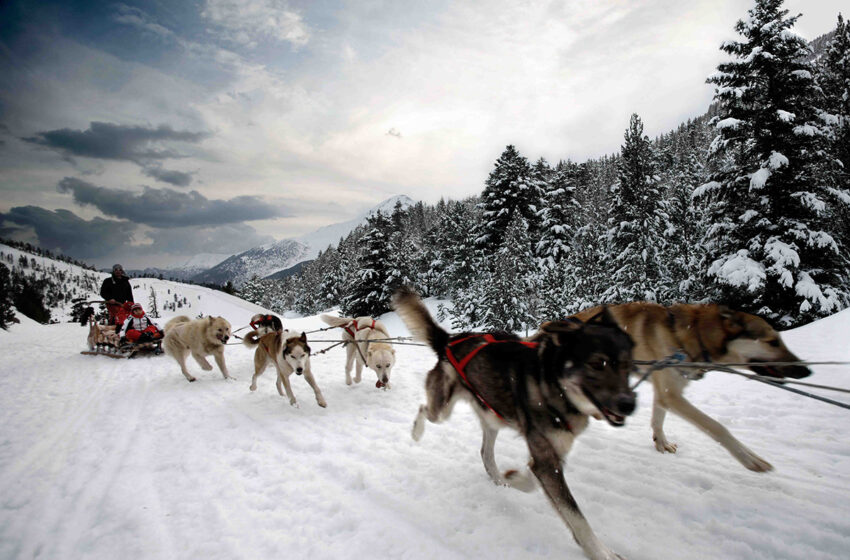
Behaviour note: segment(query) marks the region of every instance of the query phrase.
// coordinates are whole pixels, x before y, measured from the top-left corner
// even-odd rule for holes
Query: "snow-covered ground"
[[[423,376],[435,361],[430,349],[400,345],[391,391],[376,390],[371,371],[359,386],[344,385],[344,351],[338,348],[313,359],[313,370],[329,405],[320,409],[303,378],[291,379],[301,408],[295,408],[277,394],[271,372],[261,377],[256,393],[249,392],[253,352],[239,345],[227,348],[227,362],[237,381],[224,381],[218,371],[203,372],[189,360],[199,382],[188,384],[173,361],[165,356],[124,361],[81,355],[87,330],[75,324],[38,325],[25,320],[0,336],[0,558],[101,558],[314,558],[582,558],[581,552],[540,491],[528,495],[491,484],[479,460],[480,428],[468,405],[459,403],[451,420],[439,426],[428,424],[421,443],[410,440],[411,421],[424,395]],[[639,409],[621,430],[593,421],[568,458],[567,480],[596,533],[612,548],[631,559],[780,559],[847,558],[850,547],[850,412],[727,374],[711,373],[687,390],[691,399],[777,468],[772,474],[749,473],[705,435],[676,417],[668,416],[667,434],[680,445],[677,455],[660,455],[652,445],[649,426],[651,387],[640,387]],[[850,311],[787,333],[788,345],[806,360],[850,360]],[[259,308],[219,292],[154,280],[135,280],[142,303],[151,286],[159,295],[177,289],[193,306],[173,313],[224,315],[238,328]],[[501,468],[522,466],[527,459],[523,440],[504,430],[495,450]],[[819,367],[811,382],[848,386],[846,367]],[[310,330],[324,326],[316,317],[285,320],[288,328]],[[407,333],[392,313],[384,318],[394,335]],[[339,337],[334,331],[312,335],[314,352],[326,346],[317,339]]]

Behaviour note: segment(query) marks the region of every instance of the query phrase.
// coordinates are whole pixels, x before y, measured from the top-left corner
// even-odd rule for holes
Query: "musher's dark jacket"
[[[128,302],[134,302],[131,284],[128,277],[122,277],[116,280],[113,276],[109,276],[103,281],[100,292],[101,297],[105,300],[113,299],[120,303]]]

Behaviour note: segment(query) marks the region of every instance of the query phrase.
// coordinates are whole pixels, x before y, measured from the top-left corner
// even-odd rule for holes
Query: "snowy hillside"
[[[40,325],[25,321],[0,336],[0,558],[115,558],[193,559],[274,558],[582,558],[570,535],[540,491],[528,494],[492,485],[479,459],[480,428],[468,405],[460,403],[447,423],[427,426],[421,443],[410,440],[411,421],[424,398],[423,377],[436,358],[428,348],[400,345],[391,391],[377,390],[370,372],[359,386],[344,385],[344,352],[338,348],[313,358],[313,370],[329,408],[319,408],[303,378],[291,379],[300,407],[291,407],[275,392],[272,374],[264,374],[255,393],[249,391],[253,353],[240,345],[228,346],[226,359],[236,382],[189,364],[199,381],[189,385],[168,356],[121,361],[81,355],[87,330],[73,324]],[[680,444],[677,455],[657,454],[650,440],[651,387],[639,388],[639,409],[621,430],[593,420],[569,456],[566,478],[598,536],[629,559],[844,559],[850,544],[850,442],[845,435],[849,412],[726,374],[712,372],[687,390],[696,405],[726,424],[736,436],[775,465],[773,474],[756,474],[742,468],[722,448],[684,421],[668,416],[668,434]],[[790,347],[805,359],[850,361],[850,346],[835,343],[850,334],[850,310],[785,334]],[[187,314],[221,314],[240,328],[258,308],[221,292],[155,280],[142,280],[138,290],[151,290],[164,300],[177,288],[191,305]],[[501,467],[521,467],[527,458],[523,440],[504,430],[496,446]],[[847,385],[845,367],[815,367],[814,383]],[[325,326],[315,317],[285,320],[289,329],[310,330]],[[314,352],[328,346],[319,339],[338,339],[337,331],[309,335]],[[398,317],[390,313],[383,318],[394,335],[406,335]]]
[[[224,284],[228,281],[232,281],[235,286],[240,286],[246,281],[255,276],[262,278],[288,268],[308,258],[309,252],[307,246],[299,242],[288,239],[253,248],[227,259],[215,266],[191,278],[195,282],[203,283]]]
[[[90,270],[65,262],[40,256],[0,243],[0,261],[12,271],[31,277],[47,280],[45,304],[51,310],[51,322],[65,322],[70,320],[72,300],[78,298],[100,299],[98,294],[102,280],[109,275]]]

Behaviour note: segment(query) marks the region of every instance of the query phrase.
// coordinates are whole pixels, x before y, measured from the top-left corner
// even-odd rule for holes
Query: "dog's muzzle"
[[[227,343],[229,339],[229,337],[225,335],[221,335],[223,336],[217,336],[218,339],[223,343]]]
[[[301,367],[297,367],[295,371],[297,375],[302,375],[303,373],[303,368]]]
[[[597,407],[609,424],[615,427],[622,427],[625,423],[625,417],[633,413],[636,407],[636,395],[633,391],[628,393],[620,393],[613,396],[609,402],[609,406],[601,406],[592,396],[588,395],[591,400]]]
[[[777,366],[764,366],[758,365],[760,360],[750,360],[749,364],[749,368],[758,375],[780,379],[785,378],[799,379],[807,377],[812,373],[810,369],[804,366],[799,365]]]

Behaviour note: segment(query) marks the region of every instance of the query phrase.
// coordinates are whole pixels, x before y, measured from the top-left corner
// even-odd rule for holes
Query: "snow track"
[[[302,376],[291,377],[299,408],[277,394],[271,369],[259,379],[257,392],[249,392],[253,352],[241,346],[228,347],[226,360],[237,381],[225,381],[217,370],[204,373],[190,360],[197,383],[187,383],[170,357],[142,357],[125,361],[81,355],[86,330],[73,324],[19,326],[0,336],[0,558],[264,558],[279,557],[306,558],[581,558],[579,549],[540,491],[526,494],[491,484],[479,458],[480,428],[468,406],[460,403],[448,423],[427,426],[420,443],[410,440],[411,421],[424,397],[423,380],[435,357],[427,348],[400,346],[389,392],[374,388],[374,373],[365,371],[362,385],[345,386],[343,370],[344,353],[340,348],[313,359],[313,371],[329,405],[322,410]],[[690,398],[778,469],[767,475],[748,472],[713,441],[675,416],[668,416],[668,435],[680,445],[677,455],[660,455],[652,446],[649,426],[651,386],[641,386],[638,411],[621,430],[594,421],[575,446],[566,468],[568,482],[596,532],[612,548],[629,558],[770,559],[845,558],[850,545],[850,444],[846,436],[848,412],[732,376],[713,372],[687,390]],[[790,346],[808,359],[849,360],[850,352],[832,343],[850,331],[850,314],[845,313],[787,334]],[[522,439],[504,430],[496,448],[500,468],[523,468],[528,456]],[[221,297],[217,304],[237,327],[255,311],[226,296],[199,292],[202,298]],[[840,368],[821,368],[812,382],[847,386],[847,373]],[[308,330],[323,326],[316,318],[285,320],[289,328]],[[395,316],[387,317],[390,332],[403,334]],[[333,340],[337,332],[315,334]],[[314,351],[326,346],[312,338]]]

